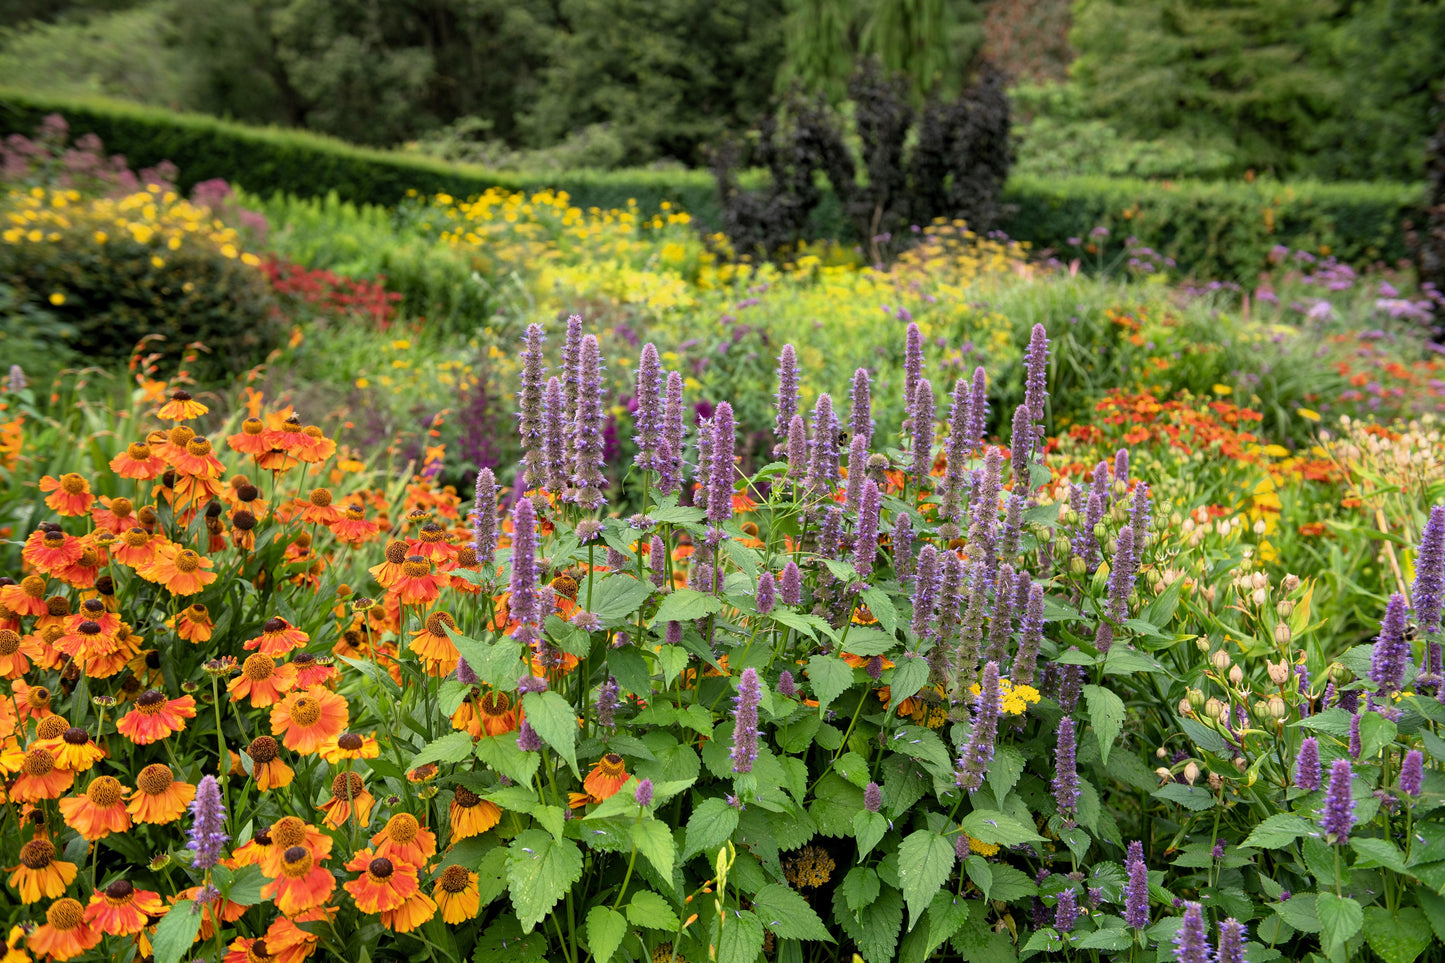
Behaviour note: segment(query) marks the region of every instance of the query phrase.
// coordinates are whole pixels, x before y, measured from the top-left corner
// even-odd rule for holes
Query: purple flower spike
[[[972,732],[959,760],[959,766],[956,776],[955,783],[971,794],[980,787],[993,757],[998,722],[1002,709],[998,665],[994,661],[985,664],[980,685],[980,691],[976,701]]]
[[[933,637],[933,615],[940,583],[940,564],[938,552],[933,544],[925,543],[919,555],[915,591],[913,597],[913,613],[911,628],[919,646],[926,640]]]
[[[1054,927],[1059,933],[1064,934],[1072,932],[1078,917],[1077,895],[1072,888],[1062,890],[1058,895],[1055,908]]]
[[[464,685],[468,685],[472,686],[480,684],[480,679],[464,657],[458,659],[458,663],[455,672],[457,681]]]
[[[906,336],[904,364],[904,402],[906,415],[902,430],[905,437],[914,436],[918,430],[915,411],[912,405],[917,387],[921,383],[923,366],[922,334],[916,323],[910,322]]]
[[[911,473],[920,484],[928,477],[933,465],[933,452],[935,408],[934,390],[929,379],[920,379],[913,391],[909,408],[909,421],[911,429],[912,460],[910,468]]]
[[[1033,685],[1043,634],[1044,590],[1041,584],[1033,583],[1029,586],[1027,603],[1021,620],[1020,645],[1012,669],[1012,681],[1017,685]]]
[[[787,434],[786,457],[788,465],[788,478],[796,483],[802,481],[807,475],[809,452],[805,422],[802,414],[794,414],[790,421]]]
[[[471,515],[473,528],[473,544],[479,563],[485,567],[493,562],[497,545],[497,499],[498,485],[491,469],[482,467],[477,474],[475,486],[475,499]]]
[[[526,489],[533,490],[543,482],[544,399],[544,366],[543,347],[546,339],[542,327],[537,324],[530,324],[525,331],[523,352],[521,356],[521,389],[518,396],[520,441],[522,446]]]
[[[1113,481],[1116,485],[1122,481],[1127,486],[1129,475],[1129,466],[1130,458],[1128,449],[1122,448],[1117,450],[1113,470]]]
[[[1175,959],[1178,963],[1212,963],[1212,954],[1205,927],[1201,905],[1197,902],[1190,901],[1185,904],[1182,924],[1173,941],[1176,948]]]
[[[867,466],[869,455],[866,438],[855,435],[851,437],[849,449],[848,471],[845,490],[845,507],[848,514],[856,514],[859,509],[862,483],[867,479]]]
[[[1352,765],[1348,759],[1337,759],[1333,764],[1325,800],[1325,807],[1321,814],[1321,827],[1326,834],[1328,843],[1346,845],[1354,823],[1354,804],[1351,785],[1353,777]]]
[[[963,507],[963,500],[967,487],[967,461],[972,447],[969,437],[968,383],[959,378],[955,383],[950,406],[948,432],[945,442],[945,470],[940,485],[941,504],[938,515],[944,522],[943,532],[950,538],[958,536]]]
[[[651,780],[645,778],[640,780],[634,790],[634,801],[640,807],[646,807],[650,805],[652,801],[654,793],[654,786]]]
[[[987,400],[987,379],[985,369],[980,366],[974,370],[969,400],[968,442],[970,450],[976,450],[982,443],[985,433],[989,408]]]
[[[1055,776],[1051,785],[1055,801],[1067,827],[1073,828],[1080,791],[1076,766],[1074,721],[1065,716],[1058,725]]]
[[[1245,963],[1246,926],[1237,920],[1230,918],[1221,922],[1218,927],[1219,937],[1216,963]]]
[[[1129,927],[1142,931],[1150,926],[1149,902],[1148,870],[1143,858],[1128,861],[1128,872],[1129,876],[1125,891],[1125,906],[1124,919]]]
[[[544,443],[540,484],[552,493],[559,494],[565,490],[570,481],[568,437],[570,433],[568,422],[570,415],[565,409],[564,392],[561,382],[554,377],[549,379],[544,392]]]
[[[1130,866],[1133,862],[1138,861],[1142,862],[1145,858],[1143,845],[1142,841],[1136,839],[1129,842],[1126,849],[1126,854],[1124,862],[1126,867]]]
[[[1417,797],[1421,795],[1423,784],[1423,756],[1420,750],[1412,749],[1405,755],[1401,768],[1398,781],[1400,791],[1408,796]]]
[[[896,516],[891,533],[890,548],[894,573],[904,586],[911,584],[913,567],[912,548],[914,539],[911,520],[907,512],[899,511]]]
[[[782,456],[785,452],[789,437],[790,426],[794,415],[798,413],[799,396],[797,363],[794,345],[785,344],[780,354],[778,368],[779,387],[776,402],[776,413],[774,429],[774,435],[777,442],[773,451],[775,457]]]
[[[537,752],[542,748],[543,742],[527,720],[523,720],[519,728],[516,742],[519,749],[525,752]]]
[[[1351,759],[1358,760],[1362,751],[1360,728],[1362,720],[1362,713],[1356,712],[1351,719],[1348,743],[1348,751]]]
[[[710,524],[718,528],[733,515],[732,500],[734,473],[735,424],[733,410],[730,404],[725,401],[718,404],[712,420],[713,435],[707,504],[707,517]]]
[[[1317,738],[1310,736],[1302,741],[1296,763],[1294,778],[1294,786],[1308,792],[1316,791],[1320,786],[1322,778]]]
[[[220,862],[224,845],[230,838],[224,831],[226,810],[222,802],[219,784],[214,775],[205,775],[196,786],[196,794],[189,807],[193,822],[189,834],[187,848],[193,851],[192,867],[203,870],[211,868]]]
[[[955,837],[955,856],[960,863],[969,858],[971,854],[971,845],[969,836],[965,833],[961,832]]]
[[[657,588],[664,588],[667,583],[667,553],[665,545],[660,536],[655,535],[650,539],[649,550],[649,557],[651,564],[650,582]]]
[[[513,509],[513,553],[508,606],[511,617],[525,624],[535,625],[540,621],[537,588],[537,539],[535,513],[530,499],[524,497],[518,499]]]
[[[615,729],[615,712],[620,702],[619,696],[620,688],[616,679],[609,677],[599,688],[596,704],[598,725],[609,730]]]
[[[598,341],[594,335],[586,335],[582,340],[579,363],[579,380],[575,412],[572,451],[572,485],[571,500],[586,510],[595,510],[606,502],[600,490],[604,484],[604,440],[605,416],[602,397],[603,391],[602,369]]]
[[[681,462],[684,442],[683,383],[680,373],[672,371],[667,375],[666,392],[662,420],[660,448],[658,453],[659,491],[666,496],[681,490],[682,476]]]
[[[580,315],[569,315],[561,356],[562,381],[564,389],[564,406],[570,420],[575,410],[580,382],[579,366],[581,357],[582,329],[582,320]],[[570,444],[570,424],[569,426],[569,446]]]
[[[1423,530],[1415,562],[1416,574],[1411,590],[1411,598],[1421,632],[1428,635],[1440,632],[1442,627],[1442,602],[1445,598],[1445,505],[1436,505],[1431,508],[1428,520]]]
[[[854,543],[854,569],[861,579],[866,580],[872,572],[879,545],[879,535],[881,494],[876,483],[870,479],[863,482],[859,503],[859,510]]]
[[[1371,663],[1370,678],[1377,686],[1375,697],[1382,707],[1393,706],[1393,696],[1401,690],[1410,654],[1410,644],[1405,637],[1407,623],[1405,598],[1398,593],[1393,593],[1390,598],[1380,631],[1375,641]]]
[[[1034,427],[1029,418],[1029,413],[1025,405],[1019,405],[1015,410],[1011,426],[1010,442],[1011,470],[1015,493],[1027,492],[1030,487],[1029,467],[1032,459],[1032,449],[1034,433]]]
[[[635,418],[635,443],[638,450],[634,463],[642,470],[656,470],[658,450],[662,441],[662,380],[660,360],[655,345],[649,342],[643,347],[636,375],[635,390],[637,407]]]
[[[871,411],[871,386],[869,374],[865,368],[857,368],[852,383],[849,429],[853,437],[863,439],[865,451],[871,444],[873,425]]]
[[[1035,324],[1031,332],[1030,341],[1025,353],[1024,363],[1026,372],[1024,402],[1030,413],[1031,420],[1040,424],[1038,431],[1042,433],[1042,424],[1046,412],[1048,360],[1049,344],[1046,330],[1042,324]]]
[[[1137,572],[1137,559],[1133,529],[1126,527],[1119,531],[1116,541],[1117,547],[1111,566],[1108,584],[1108,615],[1117,622],[1124,622],[1128,616],[1128,599],[1134,588]]]
[[[784,670],[780,675],[777,686],[778,692],[785,697],[792,698],[796,695],[796,683],[790,671]]]
[[[818,490],[831,490],[837,487],[839,476],[839,426],[833,409],[831,397],[826,393],[820,393],[815,404],[812,427],[813,437],[807,480],[808,487]]]
[[[735,704],[733,746],[731,757],[734,773],[750,773],[758,754],[758,708],[761,698],[761,687],[756,670],[750,667],[741,672]]]
[[[760,614],[765,615],[770,613],[774,607],[776,600],[775,578],[770,571],[764,571],[759,575],[756,593],[756,605]]]
[[[876,782],[869,782],[865,788],[864,793],[864,807],[867,812],[874,813],[878,812],[881,808],[883,800],[881,789]]]
[[[784,604],[790,606],[796,606],[802,603],[802,579],[800,570],[794,562],[790,561],[783,568],[779,581],[779,597]]]

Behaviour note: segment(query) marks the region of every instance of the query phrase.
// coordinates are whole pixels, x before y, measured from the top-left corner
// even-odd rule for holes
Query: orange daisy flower
[[[433,573],[433,564],[421,555],[409,555],[402,564],[401,577],[390,587],[403,605],[424,605],[434,601],[439,597],[441,577]]]
[[[289,664],[296,670],[297,688],[307,688],[318,685],[323,685],[333,688],[340,678],[340,674],[334,665],[330,664],[330,659],[323,661],[312,654],[302,651],[294,654]]]
[[[408,813],[396,813],[389,820],[384,828],[371,838],[378,855],[399,860],[417,866],[424,865],[436,852],[436,836],[420,824],[416,817]]]
[[[446,868],[437,879],[433,892],[433,896],[441,911],[444,922],[452,925],[463,923],[476,917],[480,908],[479,875],[455,864]]]
[[[458,840],[483,834],[498,824],[501,817],[501,811],[499,807],[463,786],[456,786],[449,812],[449,819],[451,830],[451,843],[455,844]]]
[[[293,626],[285,619],[278,616],[264,622],[262,634],[244,642],[243,647],[246,651],[258,650],[263,655],[274,658],[283,656],[295,649],[304,647],[310,640],[309,635]]]
[[[196,718],[195,701],[189,694],[168,701],[163,692],[151,688],[136,698],[133,709],[117,720],[116,729],[137,745],[148,745],[186,728],[185,720]]]
[[[332,784],[332,798],[317,808],[325,813],[324,823],[332,828],[339,828],[354,816],[358,826],[365,826],[368,822],[375,800],[367,790],[360,774],[353,772],[342,772],[335,777]]]
[[[51,694],[48,688],[41,686],[30,686],[22,680],[15,680],[12,685],[14,702],[18,710],[19,721],[23,722],[28,719],[41,719],[53,714],[51,707]]]
[[[278,820],[270,827],[266,834],[270,842],[263,845],[257,864],[268,877],[277,878],[282,876],[283,856],[288,849],[297,846],[307,849],[318,862],[329,858],[333,844],[332,838],[317,828],[294,816],[288,816]]]
[[[383,562],[370,567],[368,571],[376,582],[384,588],[390,588],[402,577],[402,566],[407,561],[408,551],[407,542],[400,540],[392,540],[386,545]]]
[[[76,473],[68,473],[57,479],[49,475],[44,476],[38,485],[42,492],[51,492],[44,501],[51,509],[64,516],[79,516],[88,514],[94,497],[91,493],[89,480]]]
[[[303,426],[299,418],[294,415],[286,417],[279,427],[265,430],[264,437],[270,449],[281,449],[288,452],[296,450],[310,443],[309,437],[305,434]],[[272,418],[278,417],[273,414]]]
[[[329,525],[330,530],[337,539],[356,547],[379,533],[380,527],[377,522],[365,519],[364,506],[357,504],[353,504],[342,511],[338,519]]]
[[[40,653],[39,642],[32,637],[22,637],[17,631],[7,628],[0,628],[0,677],[14,679],[23,675],[30,669],[30,660],[37,658]]]
[[[346,728],[349,717],[348,705],[344,698],[321,687],[312,687],[302,692],[293,692],[273,708],[271,714],[272,735],[284,737],[283,742],[289,748],[304,754],[315,753],[328,738],[337,735]]]
[[[136,789],[132,792],[127,810],[137,823],[166,824],[179,819],[195,796],[196,788],[193,784],[176,781],[170,767],[164,764],[151,764],[142,769],[136,778]]]
[[[337,736],[326,740],[319,749],[319,753],[326,762],[335,766],[345,760],[378,758],[379,754],[379,744],[374,735],[366,736],[351,732],[343,732]]]
[[[254,456],[260,456],[270,450],[270,444],[263,437],[265,430],[265,425],[259,418],[251,417],[243,421],[240,432],[227,437],[227,444],[236,451]]]
[[[162,537],[153,535],[140,526],[135,526],[122,534],[111,550],[111,555],[114,560],[138,571],[147,570],[155,559],[157,552],[167,541]]]
[[[298,923],[317,921],[335,914],[334,908],[329,910],[315,910],[299,915],[295,921],[282,917],[273,921],[264,936],[268,952],[274,955],[275,963],[300,963],[313,954],[319,941],[318,936],[300,928]]]
[[[436,902],[424,892],[419,890],[406,899],[402,906],[397,909],[384,911],[380,914],[380,920],[383,926],[397,932],[409,932],[418,928],[427,922],[435,915],[437,908]]]
[[[17,616],[39,616],[46,613],[46,599],[47,584],[43,577],[30,574],[17,583],[0,586],[0,605]]]
[[[334,455],[336,451],[336,442],[325,437],[319,426],[309,425],[301,430],[307,440],[297,447],[295,454],[299,460],[309,463],[315,463],[325,461]]]
[[[361,911],[370,914],[400,909],[420,888],[415,866],[397,858],[375,855],[368,849],[360,849],[347,865],[347,869],[361,873],[358,878],[343,884],[343,888],[350,893]]]
[[[178,447],[172,456],[172,465],[179,474],[210,480],[218,479],[225,471],[224,466],[215,455],[213,448],[208,439],[199,436],[189,439],[183,448]],[[221,488],[217,487],[212,494],[219,494]]]
[[[455,630],[457,626],[452,616],[445,612],[435,612],[428,616],[422,628],[413,632],[411,648],[425,661],[428,674],[439,676],[450,675],[456,668],[461,655],[448,634],[448,629]]]
[[[275,788],[283,788],[291,783],[295,772],[280,759],[280,747],[274,738],[262,735],[252,740],[246,751],[253,765],[252,774],[260,790],[265,792]]]
[[[217,574],[208,570],[214,565],[211,559],[201,556],[193,550],[174,545],[166,545],[157,550],[149,568],[138,573],[145,579],[163,585],[172,595],[183,596],[195,595],[218,578]]]
[[[135,480],[149,481],[163,474],[167,467],[165,461],[154,453],[150,445],[144,442],[131,443],[127,449],[110,460],[109,467],[118,477]]]
[[[38,528],[28,537],[22,550],[22,559],[39,572],[59,578],[59,573],[71,567],[82,558],[85,547],[83,540],[67,534],[56,525],[49,523]]]
[[[279,876],[262,888],[261,897],[273,899],[283,915],[292,916],[321,905],[328,900],[336,885],[335,879],[330,871],[321,866],[307,847],[296,845],[283,850],[279,862]]]
[[[54,754],[44,747],[36,746],[25,753],[19,775],[10,790],[11,798],[24,802],[35,803],[45,799],[58,799],[70,788],[74,780],[74,772],[56,767]]]
[[[206,405],[193,399],[190,393],[183,390],[177,389],[172,393],[171,398],[155,415],[162,420],[183,421],[201,417],[210,410]]]
[[[623,758],[615,753],[607,753],[597,763],[584,780],[584,790],[598,801],[605,800],[615,794],[627,782],[629,775],[626,771]]]
[[[258,708],[273,705],[282,700],[296,685],[296,671],[294,666],[284,663],[278,666],[270,656],[257,653],[245,658],[240,674],[227,683],[231,701],[238,701],[249,696],[252,706]]]
[[[182,639],[198,644],[209,640],[213,634],[214,624],[206,606],[200,603],[194,603],[177,615],[175,626],[178,636]]]
[[[79,727],[69,727],[58,737],[51,739],[43,739],[37,742],[35,746],[47,749],[53,754],[55,767],[78,773],[86,772],[98,761],[108,756],[106,750],[91,739],[86,729]]]
[[[483,732],[489,736],[498,736],[517,730],[520,724],[521,704],[514,706],[507,693],[497,690],[493,690],[484,693],[475,700],[480,725]]]
[[[101,941],[101,934],[87,924],[84,917],[84,907],[77,899],[65,898],[52,903],[46,914],[46,921],[28,937],[27,948],[37,956],[46,955],[57,961],[69,960],[96,946]]]
[[[76,877],[77,869],[74,864],[56,859],[57,853],[54,843],[38,835],[20,847],[20,864],[7,869],[11,874],[8,885],[19,891],[21,902],[28,904],[63,896],[67,887]]]
[[[333,494],[329,488],[315,488],[305,500],[297,499],[296,508],[300,510],[302,521],[307,524],[314,524],[329,527],[342,519],[342,512],[333,505]]]
[[[91,512],[92,517],[98,530],[107,531],[118,536],[136,524],[133,502],[129,498],[121,497],[112,498],[102,495],[99,500],[101,506],[93,506]]]
[[[114,936],[125,936],[137,934],[146,928],[150,917],[163,915],[166,910],[159,893],[136,889],[129,881],[122,879],[111,883],[103,890],[96,889],[85,911],[85,922],[102,933]]]
[[[60,799],[58,805],[66,824],[77,831],[85,839],[94,842],[112,833],[121,833],[131,829],[132,821],[124,800],[126,789],[115,777],[105,775],[93,778],[83,795]]]

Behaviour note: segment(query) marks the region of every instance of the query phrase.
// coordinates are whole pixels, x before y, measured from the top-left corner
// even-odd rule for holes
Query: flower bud
[[[1290,644],[1292,637],[1292,632],[1287,622],[1279,622],[1275,625],[1274,632],[1275,643],[1283,647]]]
[[[1156,758],[1163,759],[1168,758],[1169,752],[1165,746],[1161,746],[1156,749]]]
[[[1206,704],[1207,700],[1205,693],[1201,690],[1196,688],[1191,688],[1187,690],[1187,700],[1192,708],[1197,712],[1203,709]]]
[[[1267,525],[1263,519],[1259,519],[1254,524],[1252,528],[1254,534],[1262,536],[1267,532]]]
[[[1230,667],[1232,660],[1228,652],[1224,649],[1220,649],[1211,655],[1210,660],[1217,671],[1224,672]]]
[[[1204,637],[1195,639],[1196,648],[1202,653],[1208,654],[1211,645],[1209,639]]]
[[[1210,697],[1207,701],[1204,709],[1206,716],[1217,721],[1221,718],[1225,711],[1225,704],[1216,698]]]
[[[1295,607],[1294,602],[1289,599],[1284,599],[1276,604],[1276,613],[1279,618],[1283,620],[1287,620],[1291,618]]]
[[[1244,673],[1240,666],[1236,665],[1229,670],[1228,678],[1233,685],[1238,686],[1241,684],[1244,678]]]
[[[1261,589],[1267,589],[1269,584],[1267,576],[1262,572],[1257,572],[1252,573],[1251,580],[1251,587],[1256,590]]]
[[[1281,587],[1284,592],[1291,595],[1300,585],[1300,580],[1298,576],[1293,574],[1287,574],[1281,582]]]
[[[1178,713],[1183,717],[1189,717],[1194,714],[1191,704],[1188,698],[1183,698],[1178,704]]]
[[[1191,760],[1185,766],[1182,774],[1189,785],[1192,787],[1200,775],[1201,771],[1197,764]]]
[[[1069,568],[1071,574],[1077,576],[1083,576],[1086,572],[1086,567],[1085,560],[1081,557],[1076,556],[1070,559]]]
[[[1338,686],[1345,685],[1353,679],[1353,673],[1345,666],[1342,663],[1336,662],[1330,665],[1327,671],[1330,679]]]
[[[1093,535],[1096,540],[1103,541],[1107,536],[1107,530],[1101,521],[1093,526]]]
[[[1279,664],[1266,660],[1268,670],[1268,674],[1272,682],[1278,685],[1282,686],[1290,679],[1290,667],[1288,663],[1282,660]],[[1275,635],[1278,641],[1278,630]]]
[[[1268,593],[1266,589],[1262,588],[1256,588],[1251,594],[1251,602],[1257,606],[1263,606],[1268,601]]]
[[[1217,595],[1217,589],[1212,585],[1205,587],[1203,593],[1203,597],[1207,604],[1211,605],[1215,602]]]
[[[1267,700],[1268,715],[1271,721],[1277,722],[1285,718],[1288,713],[1288,707],[1283,698],[1278,695],[1274,695]]]
[[[1166,784],[1173,781],[1173,775],[1170,769],[1166,767],[1158,767],[1155,771],[1156,776],[1161,780],[1161,784]]]

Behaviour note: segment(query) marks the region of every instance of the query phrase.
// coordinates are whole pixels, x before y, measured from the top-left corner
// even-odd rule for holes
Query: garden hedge
[[[0,88],[0,134],[31,134],[46,114],[65,115],[74,134],[96,132],[109,151],[124,154],[136,168],[170,160],[180,168],[182,188],[216,176],[235,181],[253,192],[286,192],[309,197],[334,190],[341,199],[360,203],[393,204],[410,190],[467,196],[490,188],[527,189],[550,187],[566,190],[583,206],[613,207],[634,198],[645,210],[666,199],[695,215],[704,224],[717,224],[718,205],[712,176],[704,172],[632,170],[507,173],[356,146],[309,132],[254,127],[213,118],[98,98],[64,98]],[[1280,244],[1333,255],[1349,263],[1393,262],[1408,256],[1402,224],[1423,219],[1424,192],[1421,186],[1395,183],[1162,182],[1096,177],[1039,179],[1019,176],[1011,179],[1003,197],[1009,213],[1001,228],[1009,235],[1068,258],[1076,248],[1068,243],[1100,225],[1110,228],[1114,251],[1128,235],[1175,259],[1181,272],[1216,278],[1249,278],[1264,264],[1270,250]],[[844,237],[847,229],[830,191],[811,223],[816,236]]]

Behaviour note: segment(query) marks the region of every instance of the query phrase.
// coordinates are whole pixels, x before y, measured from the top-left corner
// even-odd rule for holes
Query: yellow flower
[[[60,292],[55,292],[50,294],[48,299],[50,304],[57,307],[63,305],[66,301],[66,296]]]
[[[1230,386],[1222,384],[1215,384],[1212,389],[1215,394],[1222,396],[1226,396],[1232,394],[1233,389]]]
[[[998,844],[990,843],[986,843],[969,836],[970,853],[984,857],[992,856],[998,853],[1000,849]]]
[[[1041,697],[1037,689],[1030,685],[1020,685],[1016,687],[1008,678],[1000,678],[1000,692],[1003,714],[1017,716],[1025,714],[1030,704],[1037,704]],[[980,692],[980,685],[976,683],[970,687],[970,693],[976,697]]]
[[[1296,413],[1301,417],[1312,422],[1319,422],[1321,418],[1320,414],[1312,409],[1304,408],[1299,408]]]

